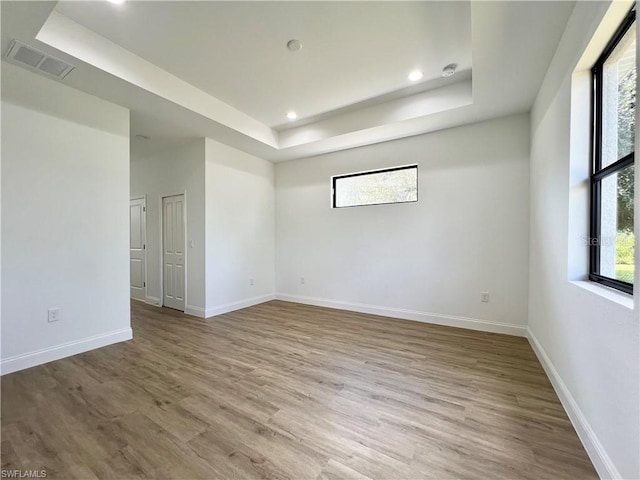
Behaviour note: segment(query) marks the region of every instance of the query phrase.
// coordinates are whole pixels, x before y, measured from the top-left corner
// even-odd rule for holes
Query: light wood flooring
[[[49,478],[300,479],[596,479],[596,473],[537,359],[525,339],[274,301],[207,320],[134,302],[131,315],[135,339],[2,377],[2,469],[46,469]]]

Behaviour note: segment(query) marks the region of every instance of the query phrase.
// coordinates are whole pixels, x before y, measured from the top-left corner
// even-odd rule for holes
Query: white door
[[[164,306],[184,311],[185,274],[184,263],[185,256],[184,219],[184,195],[177,195],[163,198],[163,302]]]
[[[144,197],[139,199],[134,199],[130,201],[130,294],[131,298],[145,300],[146,294],[146,261],[145,254],[146,244],[145,231],[146,233],[145,222],[146,210]]]

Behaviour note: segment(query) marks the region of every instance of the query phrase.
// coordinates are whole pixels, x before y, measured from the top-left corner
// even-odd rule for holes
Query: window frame
[[[602,169],[602,136],[603,70],[604,64],[626,34],[636,21],[636,3],[629,12],[611,38],[600,56],[592,68],[592,77],[593,83],[591,108],[592,122],[592,157],[590,179],[590,233],[589,256],[589,280],[623,292],[632,295],[634,284],[605,276],[600,274],[600,257],[601,241],[600,237],[601,217],[601,189],[602,181],[610,175],[614,174],[635,163],[635,149],[628,154]],[[636,81],[636,100],[637,98],[637,79]]]
[[[412,164],[400,166],[380,169],[363,171],[349,174],[335,175],[331,177],[331,209],[337,209],[372,206],[379,205],[388,205],[410,203],[416,203],[419,198],[419,185],[418,164]],[[412,200],[395,202],[383,202],[379,203],[363,204],[340,206],[336,206],[337,196],[337,180],[361,176],[398,171],[415,169],[416,173],[416,199]]]

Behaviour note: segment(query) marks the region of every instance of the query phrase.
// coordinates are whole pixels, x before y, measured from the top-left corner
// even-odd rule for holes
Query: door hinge
[[[143,206],[143,212],[146,212],[146,206]]]
[[[143,244],[143,250],[146,250],[146,244]]]
[[[146,282],[143,282],[143,287],[146,287]]]

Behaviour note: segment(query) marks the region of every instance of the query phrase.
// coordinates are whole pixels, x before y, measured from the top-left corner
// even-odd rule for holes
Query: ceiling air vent
[[[46,54],[32,47],[26,45],[14,39],[6,55],[9,58],[20,63],[44,72],[57,78],[64,79],[75,67],[61,60]]]

